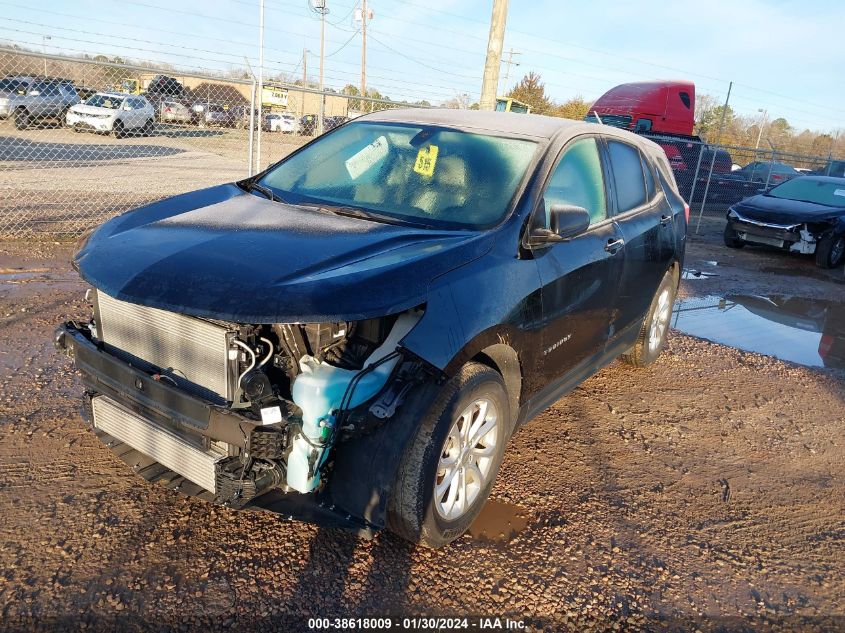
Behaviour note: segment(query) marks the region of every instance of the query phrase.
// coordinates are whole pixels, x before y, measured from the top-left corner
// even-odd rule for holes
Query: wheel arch
[[[518,416],[522,401],[523,385],[522,367],[518,352],[506,342],[485,343],[480,341],[475,345],[469,346],[472,351],[466,350],[464,354],[459,355],[460,360],[456,359],[447,370],[447,375],[452,375],[459,367],[468,362],[478,362],[498,372],[504,380],[510,406],[511,422],[513,426]]]

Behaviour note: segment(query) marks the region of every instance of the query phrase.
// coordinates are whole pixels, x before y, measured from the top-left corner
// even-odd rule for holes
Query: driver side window
[[[576,141],[567,147],[562,157],[553,172],[544,194],[546,217],[546,226],[549,226],[549,211],[554,204],[581,206],[589,212],[591,225],[607,219],[607,209],[605,187],[600,157],[596,138],[585,138]]]

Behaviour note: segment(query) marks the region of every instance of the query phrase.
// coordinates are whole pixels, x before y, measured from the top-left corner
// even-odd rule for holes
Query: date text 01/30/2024
[[[523,631],[527,630],[525,623],[521,620],[496,617],[477,617],[473,618],[461,617],[454,618],[440,617],[414,617],[396,618],[387,617],[383,618],[308,618],[308,628],[314,630],[398,630],[402,631],[457,630],[514,630]]]

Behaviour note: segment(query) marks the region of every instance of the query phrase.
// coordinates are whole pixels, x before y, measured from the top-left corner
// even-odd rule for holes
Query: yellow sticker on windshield
[[[415,172],[425,176],[432,177],[434,172],[439,150],[438,146],[430,145],[427,147],[422,147],[418,152],[414,168]]]

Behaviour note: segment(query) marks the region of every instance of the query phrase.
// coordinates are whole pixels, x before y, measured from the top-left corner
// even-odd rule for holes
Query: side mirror
[[[587,230],[590,225],[590,213],[584,208],[576,205],[556,204],[549,209],[549,228],[540,228],[532,230],[529,239],[529,246],[539,246],[567,240]]]
[[[41,91],[39,90],[32,90],[28,92],[29,96],[39,96],[41,95]]]
[[[122,108],[125,111],[130,111],[132,110],[132,106],[131,105],[127,103],[128,104],[124,104]]]

